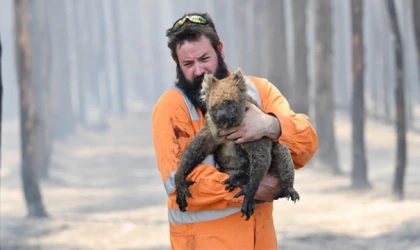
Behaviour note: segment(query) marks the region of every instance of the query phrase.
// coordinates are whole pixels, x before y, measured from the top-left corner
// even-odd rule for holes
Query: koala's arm
[[[199,120],[195,123],[191,121],[189,113],[182,96],[175,93],[170,93],[170,97],[163,95],[154,108],[152,116],[152,134],[156,156],[157,165],[160,172],[162,181],[169,199],[169,207],[173,209],[179,210],[176,200],[176,193],[174,181],[175,174],[182,154],[195,135],[195,130],[194,126],[198,127],[200,123]],[[232,198],[236,193],[225,190],[225,185],[220,183],[229,177],[227,174],[221,172],[212,165],[199,163],[187,177],[187,179],[196,182],[188,188],[194,199],[188,198],[188,211],[204,209],[211,204],[213,207],[224,208],[231,206],[241,206],[242,198]]]
[[[199,164],[210,154],[215,150],[217,146],[213,137],[205,123],[204,125],[198,132],[183,152],[180,159],[180,163],[178,166],[176,177],[179,173],[179,176],[184,178],[191,173],[195,167]]]
[[[266,79],[256,79],[251,77],[251,80],[256,84],[262,103],[262,109],[266,112],[278,118],[280,126],[280,136],[277,141],[287,146],[290,150],[296,169],[299,169],[308,163],[318,149],[318,138],[316,132],[311,123],[309,117],[305,114],[296,113],[291,109],[287,100],[277,88],[270,82]]]

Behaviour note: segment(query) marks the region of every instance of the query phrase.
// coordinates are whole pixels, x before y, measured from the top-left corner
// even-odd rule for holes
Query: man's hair
[[[167,44],[171,52],[172,57],[177,60],[178,58],[176,51],[176,47],[178,44],[182,44],[186,41],[195,41],[199,39],[203,35],[207,37],[210,41],[214,49],[218,52],[217,47],[220,41],[220,39],[218,35],[213,21],[208,13],[198,13],[195,12],[191,13],[185,14],[180,18],[183,18],[187,16],[198,15],[203,17],[207,20],[207,24],[197,24],[193,23],[188,20],[185,21],[184,25],[174,31],[173,31],[171,26],[166,32],[166,35],[168,39]]]

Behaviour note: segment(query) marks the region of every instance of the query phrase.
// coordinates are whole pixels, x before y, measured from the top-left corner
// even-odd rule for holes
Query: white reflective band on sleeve
[[[254,83],[249,79],[248,78],[249,82],[248,87],[248,92],[247,90],[248,95],[254,99],[259,106],[261,106],[261,100],[257,89]]]
[[[164,183],[164,187],[168,196],[175,190],[174,176],[175,176],[176,171],[174,171],[170,173],[168,177]]]
[[[174,171],[170,173],[168,177],[165,181],[164,183],[164,187],[168,196],[175,190],[175,184],[174,180],[175,174],[176,171]],[[208,155],[202,162],[202,164],[210,164],[214,166],[215,164],[214,156],[212,155]]]
[[[168,209],[168,219],[170,223],[176,224],[180,224],[193,223],[212,220],[219,219],[241,211],[241,207],[229,207],[229,208],[221,210],[211,210],[197,211],[193,211],[181,212],[180,210],[172,209]]]

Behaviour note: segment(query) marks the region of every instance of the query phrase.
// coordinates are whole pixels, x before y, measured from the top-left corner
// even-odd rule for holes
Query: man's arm
[[[182,153],[193,138],[196,132],[193,125],[187,108],[184,103],[183,97],[177,92],[170,92],[159,100],[154,109],[152,115],[153,135],[154,145],[158,167],[170,201],[169,204],[170,208],[178,209],[176,202],[176,195],[174,183],[174,176],[180,160]],[[240,206],[242,198],[232,198],[240,190],[235,190],[232,192],[225,191],[225,185],[221,184],[222,181],[228,178],[227,174],[219,172],[212,164],[200,164],[188,175],[187,180],[192,180],[196,183],[189,187],[193,199],[187,198],[187,211],[201,210],[210,205],[214,208],[222,209],[231,206]]]

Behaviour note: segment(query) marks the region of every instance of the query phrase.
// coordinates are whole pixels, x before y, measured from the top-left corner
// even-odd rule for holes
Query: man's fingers
[[[220,136],[224,136],[229,135],[235,132],[236,131],[236,127],[232,127],[232,128],[223,129],[220,131],[219,131],[218,135]]]
[[[245,142],[244,138],[242,137],[241,137],[235,140],[236,145],[237,144],[241,144]]]
[[[231,140],[235,140],[240,138],[241,137],[239,133],[236,131],[232,133],[227,136],[226,139]]]

